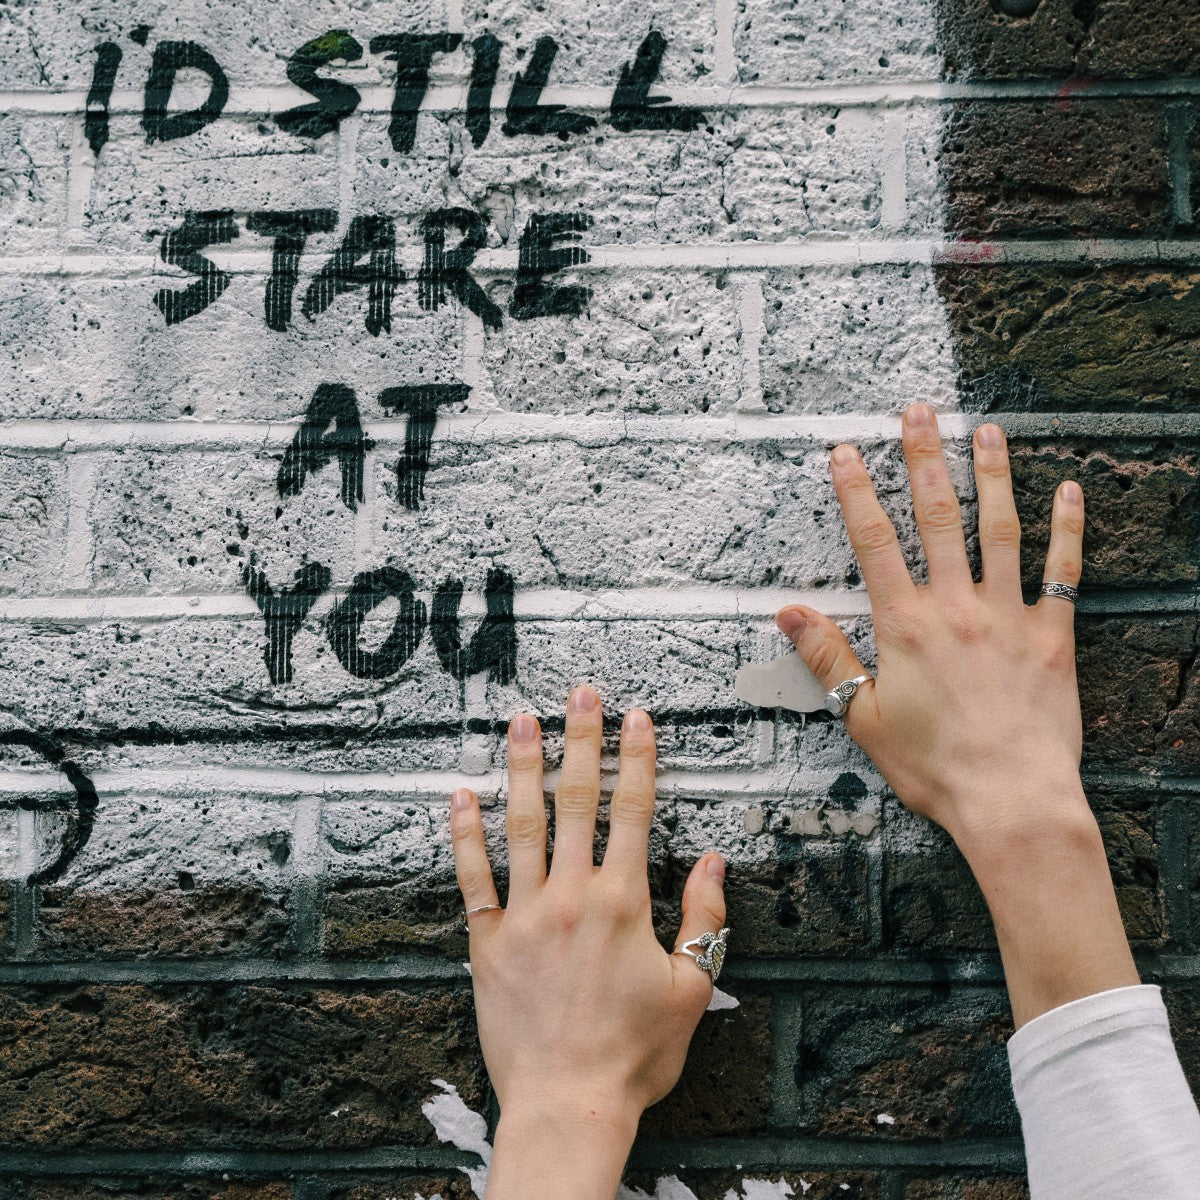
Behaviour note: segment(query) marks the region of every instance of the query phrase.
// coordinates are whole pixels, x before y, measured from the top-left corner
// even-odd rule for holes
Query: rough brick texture
[[[1003,1045],[1012,1028],[990,916],[964,860],[944,833],[904,809],[838,721],[747,707],[733,693],[737,670],[785,652],[770,613],[792,595],[833,613],[866,664],[876,660],[862,582],[827,475],[828,448],[845,438],[860,445],[919,581],[925,578],[895,419],[915,399],[937,408],[977,565],[969,432],[986,413],[1008,426],[1029,593],[1041,582],[1053,489],[1070,477],[1085,487],[1089,520],[1078,640],[1087,786],[1134,953],[1163,980],[1189,1078],[1200,1088],[1195,986],[1200,928],[1197,687],[1200,119],[1200,11],[1192,0],[802,0],[413,3],[180,0],[40,0],[6,5],[0,25],[0,1061],[0,1200],[465,1200],[498,1112],[478,1052],[446,810],[449,788],[475,785],[501,896],[506,892],[504,726],[516,711],[540,714],[551,769],[562,760],[564,696],[587,681],[605,700],[605,792],[612,782],[622,711],[646,706],[659,726],[660,791],[648,856],[656,936],[674,945],[683,882],[699,854],[724,852],[732,946],[723,1007],[705,1016],[679,1088],[645,1117],[622,1199],[1021,1200],[1027,1196]],[[397,34],[440,36],[422,89],[372,39]]]

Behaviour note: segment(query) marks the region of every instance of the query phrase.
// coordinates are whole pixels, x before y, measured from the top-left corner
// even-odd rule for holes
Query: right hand
[[[946,465],[935,415],[927,405],[913,405],[903,415],[903,447],[930,582],[914,585],[893,526],[881,507],[862,459],[851,445],[837,446],[832,455],[833,481],[870,598],[878,660],[876,680],[860,686],[845,715],[845,726],[907,807],[944,827],[958,841],[1014,831],[1053,818],[1091,820],[1078,778],[1083,733],[1074,663],[1073,604],[1064,598],[1044,597],[1027,607],[1021,594],[1020,537],[1004,434],[996,424],[979,427],[974,437],[974,466],[978,493],[983,582],[972,581],[959,505]],[[777,614],[777,624],[826,688],[866,672],[837,625],[810,608],[789,605]],[[1065,482],[1055,495],[1044,579],[1077,585],[1082,571],[1083,494],[1077,483]]]

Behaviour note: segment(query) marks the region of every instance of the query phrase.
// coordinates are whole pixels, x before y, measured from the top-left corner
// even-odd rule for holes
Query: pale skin
[[[983,579],[971,577],[960,510],[931,408],[916,404],[905,412],[902,440],[929,582],[916,586],[860,456],[847,444],[832,451],[831,475],[871,602],[878,661],[874,679],[860,687],[845,717],[846,728],[909,809],[941,825],[954,839],[973,871],[993,916],[1016,1026],[1075,998],[1140,982],[1121,920],[1101,838],[1079,777],[1082,731],[1074,660],[1073,604],[1056,596],[1026,606],[1020,589],[1020,536],[1004,435],[997,425],[982,425],[973,437]],[[565,757],[555,798],[556,843],[548,872],[540,731],[533,717],[517,717],[510,728],[507,823],[511,878],[506,910],[470,918],[473,979],[482,1048],[501,1108],[487,1200],[612,1199],[643,1109],[665,1096],[679,1077],[688,1043],[711,996],[712,984],[690,958],[663,952],[652,933],[646,857],[654,800],[654,733],[648,717],[635,709],[625,717],[609,840],[601,866],[595,866],[592,847],[600,789],[601,703],[591,688],[578,688],[568,702]],[[810,608],[789,605],[776,622],[826,688],[866,672],[836,624]],[[474,793],[460,788],[452,804],[451,823],[458,877],[466,908],[499,903],[485,849],[480,811]],[[1055,493],[1044,579],[1077,585],[1082,572],[1083,495],[1077,484],[1067,481]],[[678,944],[724,923],[723,861],[712,853],[698,861],[686,884]]]

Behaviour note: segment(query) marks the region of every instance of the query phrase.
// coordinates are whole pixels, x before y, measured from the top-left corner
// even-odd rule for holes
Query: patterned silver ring
[[[709,973],[714,986],[719,975],[726,955],[727,941],[730,930],[726,927],[721,929],[717,934],[706,932],[694,939],[689,940],[674,950],[672,954],[683,954],[692,958],[701,969]]]
[[[1048,581],[1041,586],[1040,595],[1059,597],[1074,603],[1077,601],[1079,593],[1076,587],[1062,582]]]
[[[480,906],[466,911],[464,917],[464,924],[469,928],[469,917],[478,913],[488,911],[503,911],[503,907],[498,904],[491,904]]]
[[[843,717],[859,687],[864,683],[871,680],[872,676],[864,674],[840,683],[825,695],[825,708],[835,717]]]

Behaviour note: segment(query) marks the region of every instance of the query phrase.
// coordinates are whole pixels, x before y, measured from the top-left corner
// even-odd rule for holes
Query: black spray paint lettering
[[[516,676],[516,631],[513,608],[514,583],[511,575],[505,568],[498,566],[488,570],[485,591],[487,615],[465,648],[461,641],[458,613],[463,590],[462,582],[450,580],[437,589],[434,596],[431,624],[431,635],[439,661],[444,669],[458,680],[487,669],[490,681],[503,685],[510,683]]]
[[[303,420],[281,462],[277,476],[277,485],[280,496],[299,494],[308,474],[320,470],[336,454],[341,476],[341,500],[348,509],[355,510],[364,496],[364,470],[365,454],[372,444],[364,435],[355,393],[345,385],[324,383],[315,390]]]
[[[391,308],[397,286],[408,279],[396,262],[394,221],[386,216],[366,215],[354,217],[341,245],[310,280],[300,311],[310,321],[326,310],[341,293],[367,288],[366,329],[374,336],[391,330]],[[589,213],[533,213],[519,237],[518,267],[508,312],[516,320],[580,315],[591,296],[590,289],[577,285],[553,288],[545,282],[546,275],[590,262],[590,255],[575,242],[594,223]],[[449,291],[492,330],[502,325],[502,312],[467,270],[486,238],[484,217],[466,208],[438,209],[423,218],[424,260],[417,277],[419,306],[430,312],[439,308]],[[198,314],[220,297],[233,278],[198,252],[209,245],[228,243],[239,235],[232,210],[186,213],[183,224],[163,237],[161,249],[163,260],[201,277],[180,290],[161,289],[153,299],[170,325]],[[330,231],[338,223],[335,210],[317,209],[288,212],[258,212],[247,217],[247,230],[274,238],[271,275],[263,305],[267,327],[281,333],[289,327],[300,259],[309,233]],[[461,229],[463,237],[454,249],[445,249],[445,227]]]
[[[295,136],[315,139],[337,129],[342,120],[355,111],[362,99],[358,90],[347,84],[318,76],[315,69],[335,60],[354,62],[364,57],[361,45],[345,30],[333,30],[304,44],[290,57],[286,70],[288,80],[315,97],[315,103],[295,107],[279,114],[275,119],[280,129]]]
[[[376,36],[371,39],[369,45],[371,52],[396,62],[397,71],[389,133],[392,148],[399,153],[410,152],[415,142],[417,114],[428,87],[429,74],[434,55],[450,53],[460,45],[463,36],[459,33],[443,32],[434,34],[401,34]]]
[[[447,404],[462,404],[467,400],[470,390],[469,385],[460,384],[411,385],[385,389],[378,398],[382,407],[407,414],[405,445],[397,465],[398,495],[406,510],[418,511],[424,496],[424,484],[429,465],[438,407]]]
[[[473,59],[468,91],[465,123],[474,148],[480,148],[490,131],[491,115],[491,101],[498,74],[501,44],[492,34],[484,33],[472,42]]]
[[[142,122],[148,142],[172,140],[189,136],[215,121],[221,114],[228,100],[229,84],[225,73],[210,52],[192,41],[163,41],[156,45],[145,90]],[[182,112],[168,113],[169,102],[178,71],[185,68],[195,69],[207,74],[211,80],[209,94],[200,108]]]
[[[258,212],[247,215],[246,224],[249,232],[273,238],[272,272],[265,291],[264,314],[267,326],[276,332],[286,332],[292,317],[292,299],[299,276],[299,263],[310,232],[330,232],[337,227],[337,211],[330,209],[311,209],[280,212]]]
[[[514,79],[506,108],[506,119],[501,131],[510,136],[525,134],[538,135],[555,134],[564,140],[571,134],[583,133],[596,126],[596,120],[584,114],[567,111],[563,105],[539,105],[539,98],[548,81],[551,65],[557,53],[557,43],[550,36],[542,36],[537,41],[524,72],[518,72]]]
[[[345,669],[357,678],[380,679],[396,674],[419,647],[427,621],[427,610],[423,601],[415,598],[415,583],[404,569],[388,566],[356,575],[345,598],[337,604],[326,620],[326,632],[329,643]],[[372,610],[388,599],[396,599],[399,607],[391,629],[377,650],[368,650],[359,643],[363,621]]]
[[[664,96],[649,97],[649,88],[658,75],[667,43],[665,37],[653,29],[639,46],[634,62],[623,66],[611,103],[610,120],[613,127],[621,132],[640,131],[693,131],[705,121],[703,111],[695,108],[669,106],[669,98]]]
[[[66,807],[67,815],[61,848],[54,861],[28,878],[27,885],[32,887],[53,883],[61,877],[90,839],[99,802],[98,795],[91,780],[76,763],[66,758],[63,748],[50,737],[27,730],[7,730],[0,733],[0,744],[27,746],[64,774],[76,793]],[[56,801],[48,806],[28,798],[16,800],[17,806],[28,811],[59,810],[64,806]]]
[[[296,632],[321,594],[328,590],[332,579],[331,571],[321,563],[306,563],[294,573],[293,587],[274,591],[263,571],[252,565],[245,565],[242,574],[243,583],[264,617],[267,639],[263,657],[273,684],[290,683],[293,677],[292,658],[292,642]]]
[[[91,84],[85,103],[85,137],[93,153],[98,156],[109,137],[109,106],[118,68],[122,58],[122,52],[119,46],[111,42],[104,42],[97,47],[97,56]]]

